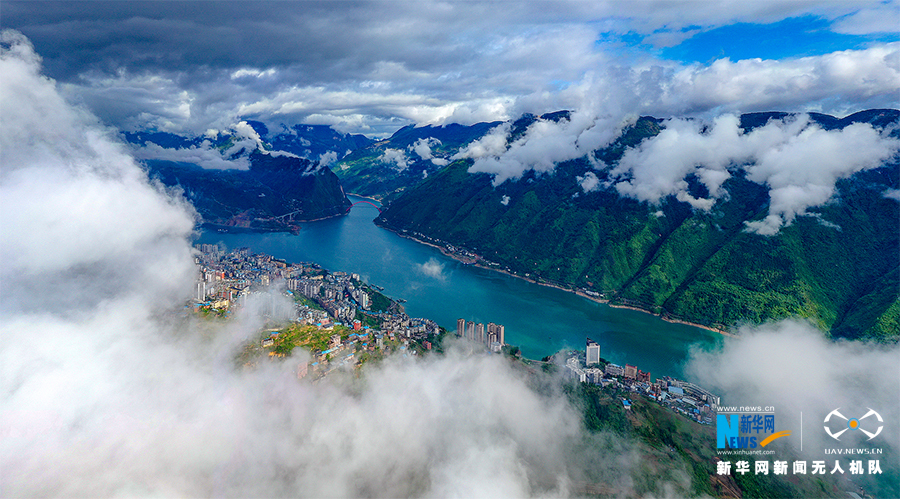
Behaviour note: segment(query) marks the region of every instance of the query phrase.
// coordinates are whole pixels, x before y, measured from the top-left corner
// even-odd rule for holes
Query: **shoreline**
[[[309,223],[326,220],[337,217],[346,216],[346,213],[339,213],[314,219],[304,220],[293,220],[297,225],[295,229],[287,228],[247,227],[235,225],[223,225],[210,222],[202,221],[197,225],[201,228],[226,233],[293,233],[302,229],[301,224]]]
[[[363,195],[354,193],[346,193],[347,196],[352,196],[369,200],[378,203],[379,205],[383,205],[382,201],[373,197]]]
[[[518,275],[503,269],[477,263],[466,263],[457,255],[447,252],[445,248],[436,244],[422,240],[407,233],[402,233],[387,227],[380,225],[379,226],[400,236],[439,250],[444,255],[460,262],[480,268],[497,272],[535,284],[552,288],[571,293],[595,302],[607,305],[612,308],[628,309],[657,317],[666,322],[691,326],[720,334],[727,337],[736,337],[738,336],[725,330],[705,325],[668,317],[637,306],[612,303],[607,299],[591,296],[577,289],[568,288],[555,284],[542,282],[523,276]]]

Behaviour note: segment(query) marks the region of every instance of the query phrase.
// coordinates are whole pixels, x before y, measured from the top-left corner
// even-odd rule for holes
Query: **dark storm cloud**
[[[656,58],[647,46],[676,44],[702,30],[737,22],[771,22],[805,13],[840,20],[856,33],[864,29],[851,19],[866,17],[871,3],[755,2],[636,2],[625,6],[614,2],[20,2],[4,2],[2,25],[26,34],[42,57],[46,74],[62,83],[67,96],[88,106],[107,123],[126,129],[153,127],[175,131],[228,127],[244,116],[271,123],[298,122],[329,124],[344,130],[383,136],[408,123],[476,122],[514,117],[519,113],[588,107],[621,117],[622,111],[673,114],[702,113],[726,104],[730,111],[769,107],[827,111],[861,106],[859,91],[806,99],[804,87],[793,88],[796,74],[785,74],[786,81],[764,79],[737,93],[717,92],[718,85],[742,79],[747,71],[762,73],[784,61],[741,64],[725,60],[716,66],[687,66]],[[882,105],[895,97],[894,87],[866,89],[864,106]],[[627,34],[643,39],[642,49],[630,46],[620,38]],[[863,71],[859,86],[872,79]],[[896,65],[895,57],[881,65]],[[607,104],[596,103],[605,94]],[[788,90],[771,92],[769,86]]]
[[[402,60],[414,70],[437,65],[455,66],[470,54],[463,40],[452,40],[465,31],[453,32],[467,23],[457,15],[459,7],[426,9],[411,3],[390,2],[376,5],[353,2],[51,2],[44,3],[10,2],[4,5],[4,27],[13,27],[28,36],[45,59],[48,76],[66,80],[91,69],[115,72],[122,68],[133,71],[146,69],[176,71],[204,68],[210,71],[242,67],[300,66],[306,69],[293,75],[301,85],[330,75],[335,78],[352,78],[370,71],[380,60]],[[478,6],[471,7],[472,14],[477,16]],[[204,75],[201,70],[196,76],[202,80]]]

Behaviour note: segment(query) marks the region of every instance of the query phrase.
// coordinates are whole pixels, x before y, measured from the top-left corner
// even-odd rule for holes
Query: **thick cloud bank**
[[[39,75],[39,60],[25,38],[4,33],[0,61],[2,108],[0,199],[3,215],[2,262],[2,309],[0,447],[0,497],[226,496],[245,497],[298,496],[385,496],[486,497],[566,494],[572,477],[588,459],[567,447],[581,440],[579,413],[562,400],[536,393],[498,356],[449,356],[416,361],[398,358],[364,371],[362,380],[336,375],[314,385],[296,381],[297,357],[279,363],[262,360],[255,371],[237,369],[234,348],[262,325],[251,312],[221,325],[179,316],[196,272],[189,242],[194,220],[191,209],[148,179],[123,148],[89,116],[61,100],[53,82]]]
[[[110,296],[126,296],[139,291],[169,297],[190,283],[192,268],[187,240],[194,223],[193,209],[149,184],[145,175],[121,145],[110,139],[112,133],[99,127],[94,117],[67,105],[56,92],[54,83],[39,76],[39,58],[24,38],[5,31],[0,39],[3,45],[2,135],[0,139],[0,153],[3,167],[0,176],[0,204],[3,214],[3,240],[0,270],[4,287],[3,308],[27,306],[13,290],[32,289],[42,305],[65,312],[73,303],[97,306]]]
[[[820,206],[832,199],[837,181],[863,170],[877,167],[896,156],[900,141],[866,123],[856,123],[839,130],[826,130],[803,115],[769,122],[746,133],[741,129],[739,116],[725,113],[708,124],[694,119],[669,119],[659,134],[626,151],[618,163],[610,172],[612,183],[620,194],[655,204],[670,195],[699,209],[708,210],[726,194],[723,184],[738,170],[745,170],[747,179],[768,187],[771,201],[768,216],[763,220],[747,223],[748,230],[771,236],[812,207]],[[610,144],[631,121],[618,122],[584,112],[573,114],[571,120],[536,120],[520,137],[512,138],[511,123],[500,125],[459,151],[452,159],[474,159],[470,172],[492,174],[494,185],[521,178],[526,172],[549,173],[560,162],[585,156],[596,169],[604,167],[590,152]],[[709,198],[697,198],[689,194],[687,177],[694,175],[708,189]],[[600,180],[594,172],[576,178],[585,193],[600,188]]]
[[[882,464],[893,468],[895,474],[897,465],[895,458],[900,442],[900,431],[895,423],[900,415],[898,400],[900,392],[900,345],[875,345],[856,342],[831,342],[808,323],[790,320],[751,328],[742,328],[739,338],[727,338],[722,350],[712,353],[694,353],[685,371],[702,384],[723,394],[723,406],[775,406],[777,419],[784,429],[792,431],[792,446],[800,448],[800,420],[802,411],[804,456],[823,459],[823,447],[847,446],[856,447],[867,440],[864,436],[852,434],[838,442],[829,438],[822,429],[822,422],[830,411],[840,407],[847,417],[862,417],[870,407],[880,413],[885,422],[883,433],[871,444],[891,449],[892,454],[882,456]],[[891,480],[887,475],[877,479]]]
[[[149,143],[143,146],[135,148],[133,153],[136,159],[144,159],[161,160],[194,164],[206,169],[238,169],[247,170],[250,166],[249,159],[243,156],[232,159],[228,151],[222,151],[213,147],[207,140],[198,145],[185,148],[165,148],[153,143]]]
[[[132,152],[135,158],[145,160],[161,160],[194,164],[205,169],[235,169],[246,170],[250,168],[249,154],[256,151],[271,155],[297,157],[296,155],[285,151],[269,151],[257,132],[246,121],[241,121],[222,131],[211,129],[207,130],[204,140],[197,145],[177,148],[167,148],[151,142],[138,146],[134,146]],[[334,163],[337,157],[335,152],[329,151],[319,159],[324,164]],[[218,145],[213,143],[214,140],[219,141]]]
[[[787,2],[783,0],[743,2],[553,2],[551,11],[541,2],[524,2],[498,9],[492,2],[338,2],[243,5],[223,3],[211,10],[187,1],[160,5],[153,2],[70,3],[44,3],[36,10],[30,1],[4,1],[4,25],[25,31],[45,53],[49,71],[106,122],[127,130],[148,127],[177,132],[224,126],[243,115],[269,123],[316,123],[383,137],[408,124],[474,123],[514,118],[524,112],[539,114],[560,109],[598,108],[661,116],[697,116],[712,112],[811,111],[842,115],[859,109],[895,107],[900,77],[900,44],[895,42],[898,13],[896,1]],[[718,27],[763,26],[793,18],[802,28],[781,26],[776,38],[764,37],[750,50],[735,50],[736,41],[723,43],[721,55],[703,50],[685,59],[668,57],[660,48],[675,46]],[[878,34],[873,37],[833,36],[837,33]],[[822,44],[806,45],[809,35],[822,39]]]
[[[553,171],[557,163],[583,156],[610,143],[618,134],[622,122],[608,117],[598,116],[589,111],[573,112],[570,118],[557,121],[539,119],[529,126],[524,134],[509,143],[511,126],[496,126],[490,133],[468,145],[451,159],[471,158],[475,161],[468,171],[474,173],[487,173],[494,176],[493,185],[520,178],[528,171],[545,173]]]
[[[768,186],[771,202],[768,216],[763,220],[746,224],[750,230],[770,236],[809,208],[822,205],[833,196],[836,181],[859,171],[880,166],[900,150],[900,141],[881,134],[870,125],[859,123],[850,125],[840,130],[826,130],[811,122],[807,116],[772,121],[745,134],[739,127],[739,117],[732,115],[724,115],[715,119],[709,128],[699,121],[675,119],[666,121],[664,130],[658,135],[627,151],[611,174],[620,179],[614,185],[621,194],[654,203],[666,196],[673,195],[699,209],[709,210],[718,198],[724,195],[723,183],[739,168],[745,170],[749,180]],[[710,198],[698,199],[688,194],[688,185],[685,177],[694,174],[710,193]]]

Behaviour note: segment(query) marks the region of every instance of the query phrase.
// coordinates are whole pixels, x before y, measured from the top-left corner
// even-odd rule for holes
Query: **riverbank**
[[[374,197],[353,193],[348,193],[345,195],[350,196],[352,196],[372,201],[377,203],[382,206],[382,200]]]
[[[292,223],[281,222],[278,226],[272,227],[253,225],[251,221],[248,225],[228,225],[202,221],[199,225],[200,228],[223,233],[231,233],[235,234],[250,233],[258,233],[262,234],[271,233],[288,233],[295,234],[303,228],[300,224],[316,222],[338,217],[346,216],[346,213],[338,213],[318,218],[305,220],[292,220]],[[270,221],[273,219],[267,219],[264,221]]]
[[[685,325],[699,328],[720,334],[729,337],[736,337],[736,335],[726,330],[706,325],[669,317],[664,314],[660,314],[648,309],[632,305],[612,303],[607,299],[596,296],[592,296],[579,289],[541,281],[514,273],[491,265],[486,265],[477,261],[471,262],[466,258],[447,250],[446,246],[423,240],[407,232],[405,233],[383,225],[375,224],[380,227],[396,234],[401,237],[412,240],[418,243],[438,249],[444,255],[468,265],[497,272],[535,284],[548,287],[571,293],[595,302],[605,304],[613,308],[628,309],[658,317],[666,322]]]

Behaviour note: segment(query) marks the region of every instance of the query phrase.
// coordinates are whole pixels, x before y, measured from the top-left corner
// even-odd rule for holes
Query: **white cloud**
[[[741,327],[737,338],[726,338],[722,349],[714,352],[694,352],[684,370],[702,385],[722,395],[722,405],[771,406],[776,407],[776,421],[780,429],[791,431],[793,444],[799,451],[800,417],[806,422],[803,444],[807,457],[811,449],[838,446],[822,429],[822,422],[831,410],[841,408],[848,417],[860,417],[870,408],[875,409],[889,422],[900,417],[897,396],[900,391],[900,377],[896,376],[900,347],[896,345],[877,345],[869,343],[827,340],[821,332],[807,323],[789,320],[756,327]],[[878,437],[878,446],[892,447],[896,451],[900,436],[896,425],[885,425],[882,436]],[[863,435],[848,435],[843,444],[853,447],[861,440],[852,440]]]
[[[838,20],[832,25],[831,29],[836,32],[854,35],[863,35],[877,33],[896,33],[900,24],[900,9],[895,1],[876,3]]]
[[[337,152],[333,151],[328,151],[320,155],[319,162],[322,165],[330,167],[336,163],[338,159]]]
[[[595,173],[588,171],[590,172],[586,172],[584,176],[576,176],[576,180],[582,188],[584,193],[590,192],[599,188],[600,183],[599,179]]]
[[[432,137],[425,138],[419,139],[413,144],[409,146],[409,150],[415,152],[421,159],[426,160],[432,159],[434,157],[430,148],[441,145],[441,141]]]
[[[249,77],[261,78],[274,76],[277,72],[275,68],[270,68],[266,70],[262,70],[250,68],[243,68],[233,72],[230,76],[232,80]]]
[[[507,148],[507,139],[512,123],[506,122],[493,128],[486,134],[480,138],[471,142],[457,152],[450,160],[467,159],[478,159],[490,156],[498,156],[504,153]]]
[[[0,451],[4,497],[55,495],[79,497],[142,496],[406,496],[471,497],[567,495],[569,484],[583,476],[584,463],[594,463],[605,484],[629,470],[633,452],[627,443],[608,437],[606,447],[617,451],[607,455],[582,442],[603,437],[582,434],[578,410],[560,396],[539,394],[500,356],[464,356],[449,343],[450,354],[416,361],[397,357],[363,370],[360,377],[336,374],[316,384],[297,382],[294,372],[303,355],[277,363],[262,357],[256,370],[238,369],[234,358],[244,339],[253,338],[264,323],[251,306],[223,325],[183,315],[196,273],[189,241],[194,225],[193,211],[176,196],[151,184],[123,147],[90,116],[64,103],[53,82],[39,76],[37,59],[26,41],[2,35],[0,98],[0,205],[5,218],[0,250],[1,324],[0,363],[3,378]],[[421,269],[440,276],[440,265],[428,261]]]
[[[409,165],[409,161],[404,151],[400,149],[396,149],[386,148],[379,160],[385,163],[393,163],[398,171],[404,171]]]
[[[250,168],[249,154],[257,150],[261,152],[275,156],[281,156],[298,157],[294,154],[284,151],[272,151],[265,149],[265,145],[254,129],[243,120],[230,126],[229,131],[234,139],[232,145],[225,149],[216,148],[206,139],[198,146],[192,146],[185,148],[165,148],[154,143],[149,142],[141,146],[133,146],[132,154],[139,159],[161,160],[194,164],[206,169],[237,169],[246,170]],[[206,137],[214,138],[223,132],[214,129],[210,129],[205,132]]]
[[[784,121],[774,120],[748,133],[741,133],[737,116],[724,115],[715,119],[708,130],[703,131],[704,123],[694,120],[668,120],[660,134],[627,151],[611,174],[619,179],[615,186],[620,193],[637,199],[654,203],[666,196],[673,195],[699,209],[709,210],[724,193],[722,186],[735,168],[746,170],[748,179],[768,186],[771,200],[768,216],[764,220],[747,223],[748,229],[766,235],[774,234],[808,208],[822,205],[832,197],[836,181],[862,170],[877,167],[895,154],[900,146],[900,141],[886,137],[867,124],[853,124],[842,129],[828,131],[810,122],[806,116]],[[709,199],[696,199],[688,194],[686,177],[694,174],[710,193]]]
[[[27,282],[41,283],[39,277],[52,276],[66,269],[79,268],[87,286],[83,293],[95,289],[91,276],[96,262],[121,259],[118,270],[128,275],[126,268],[145,258],[156,261],[152,254],[159,250],[177,251],[180,244],[186,257],[187,245],[179,240],[189,234],[193,225],[193,215],[179,202],[162,195],[148,183],[145,175],[110,131],[99,128],[95,118],[66,104],[57,91],[54,83],[39,74],[39,59],[25,38],[6,31],[1,34],[3,75],[0,108],[3,117],[0,146],[3,168],[0,174],[0,202],[4,216],[2,271],[4,284]],[[126,281],[129,286],[166,287],[172,284],[142,272],[143,266],[136,269]],[[47,296],[66,300],[65,293],[75,290],[52,290],[52,279],[41,284],[47,287]],[[129,222],[122,226],[110,222],[111,215]],[[173,262],[172,277],[186,270]]]
[[[419,139],[408,147],[409,152],[413,152],[423,160],[430,160],[431,163],[436,166],[446,166],[450,162],[444,158],[435,157],[431,149],[433,147],[441,145],[441,141],[439,139],[432,137]]]
[[[505,206],[506,206],[509,204],[510,200],[510,196],[506,195],[502,195],[500,203]]]
[[[813,106],[825,106],[827,101],[842,101],[847,104],[833,111],[860,110],[860,106],[873,107],[887,107],[896,100],[900,78],[900,43],[892,43],[861,50],[844,50],[818,56],[781,60],[746,59],[734,62],[728,59],[720,59],[707,66],[695,65],[676,70],[671,77],[659,82],[660,102],[670,112],[691,112],[718,109],[729,111],[782,110],[793,111],[800,107],[810,110],[817,110]]]
[[[249,169],[250,163],[246,156],[231,158],[225,155],[223,151],[212,147],[208,141],[204,141],[200,146],[193,146],[186,148],[165,148],[153,143],[148,143],[143,146],[133,148],[133,154],[135,158],[161,160],[194,164],[206,169]]]
[[[434,258],[430,258],[427,262],[420,264],[416,264],[415,267],[417,271],[425,275],[441,281],[445,281],[446,277],[443,272],[445,265]]]
[[[493,185],[499,185],[506,181],[520,178],[528,171],[543,173],[553,172],[557,163],[581,157],[608,144],[618,135],[621,120],[603,116],[597,116],[587,111],[578,111],[571,114],[570,119],[562,119],[557,122],[539,119],[529,126],[524,135],[508,145],[501,146],[501,136],[495,130],[486,141],[471,145],[453,157],[474,157],[475,161],[468,171],[472,173],[487,173],[494,176]],[[503,143],[507,141],[509,137],[502,137]]]

